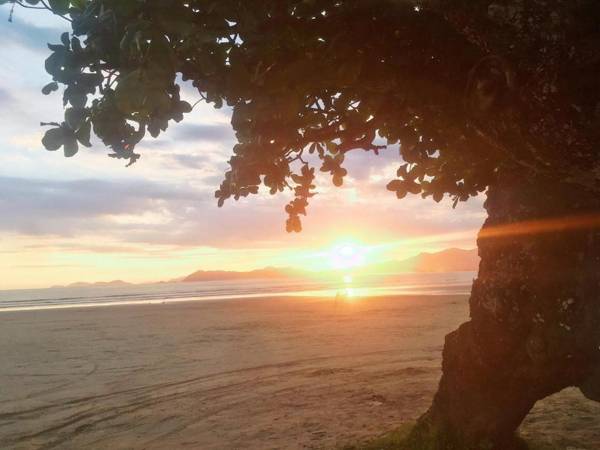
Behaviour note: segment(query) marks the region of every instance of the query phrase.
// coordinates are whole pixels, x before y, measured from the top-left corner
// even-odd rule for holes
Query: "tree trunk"
[[[514,433],[536,401],[570,386],[579,386],[588,397],[600,402],[600,198],[547,180],[518,179],[505,174],[489,190],[485,205],[488,217],[478,237],[478,246],[481,259],[478,277],[474,282],[470,300],[470,320],[446,337],[443,355],[443,372],[438,391],[429,410],[419,421],[409,439],[411,449],[489,449],[506,450],[520,447]]]

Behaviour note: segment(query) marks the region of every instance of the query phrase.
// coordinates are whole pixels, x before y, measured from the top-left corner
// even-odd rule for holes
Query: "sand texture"
[[[328,299],[282,298],[0,313],[0,449],[9,449],[221,449],[308,449],[327,448],[382,433],[420,415],[429,405],[439,377],[443,336],[467,318],[467,302],[464,296],[417,297],[412,296],[343,301]],[[539,403],[526,420],[522,434],[559,443],[563,448],[600,449],[600,405],[584,399],[577,389],[569,389]]]

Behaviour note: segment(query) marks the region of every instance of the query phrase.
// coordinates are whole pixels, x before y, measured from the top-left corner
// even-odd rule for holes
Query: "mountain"
[[[51,287],[53,288],[76,287],[110,287],[127,286],[132,284],[121,280],[112,280],[114,281],[102,282],[92,282],[94,283],[86,282],[77,282],[69,284],[65,286],[57,285]]]
[[[390,261],[371,265],[364,268],[366,272],[373,273],[433,272],[477,271],[479,263],[479,257],[476,249],[467,250],[455,248],[451,248],[439,252],[431,253],[421,253],[408,259],[397,261]],[[322,272],[318,273],[289,268],[268,267],[266,268],[243,272],[239,271],[226,271],[222,270],[212,271],[199,270],[183,278],[182,282],[212,281],[227,280],[294,278],[313,278],[320,275],[326,275]]]
[[[270,278],[290,278],[306,276],[306,272],[300,270],[285,268],[268,267],[266,268],[243,272],[237,271],[225,271],[221,270],[213,271],[207,271],[199,270],[183,278],[182,282],[212,281],[225,280],[251,279]]]
[[[480,259],[476,248],[467,250],[456,248],[451,248],[439,252],[431,253],[421,253],[411,258],[395,263],[397,271],[426,272],[447,272],[470,271],[477,271]]]
[[[421,253],[413,257],[403,260],[378,263],[364,267],[365,272],[374,274],[379,273],[385,274],[409,272],[441,272],[478,271],[479,259],[476,249],[467,250],[455,248],[451,248],[439,252],[431,253]],[[323,276],[327,276],[331,273],[340,271],[314,272],[290,268],[266,267],[266,268],[248,271],[234,271],[218,270],[208,271],[200,270],[183,277],[156,283],[187,282],[233,280],[266,279],[313,278]],[[96,287],[127,286],[132,284],[121,280],[113,280],[115,281],[90,283],[81,282],[69,284],[65,287]],[[55,288],[66,286],[53,286]]]

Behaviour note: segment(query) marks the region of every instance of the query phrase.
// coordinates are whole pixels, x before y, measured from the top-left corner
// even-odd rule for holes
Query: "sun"
[[[348,269],[365,265],[366,261],[367,251],[366,247],[354,242],[345,242],[334,246],[328,253],[329,261],[331,268],[339,270],[340,269]]]

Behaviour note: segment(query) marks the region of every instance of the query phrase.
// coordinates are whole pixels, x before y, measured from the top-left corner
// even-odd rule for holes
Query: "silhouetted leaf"
[[[75,135],[79,143],[80,143],[86,147],[91,147],[90,138],[91,124],[89,121],[85,121],[79,128],[76,132]]]
[[[75,135],[72,133],[65,132],[64,143],[64,153],[65,157],[71,157],[75,155],[76,154],[78,150],[78,146]]]
[[[42,92],[44,95],[48,95],[52,92],[58,90],[58,85],[56,82],[53,82],[49,83],[42,88]]]
[[[87,111],[82,108],[78,108],[72,107],[66,109],[65,114],[65,120],[69,127],[74,130],[78,130],[87,115]]]
[[[64,132],[63,128],[54,128],[47,130],[43,138],[42,139],[42,143],[47,150],[52,151],[58,150],[63,144],[65,139]]]

